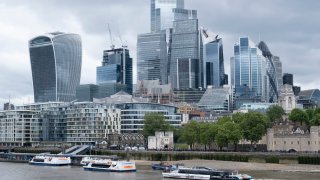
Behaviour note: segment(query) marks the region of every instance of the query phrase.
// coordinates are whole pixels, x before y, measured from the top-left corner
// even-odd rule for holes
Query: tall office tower
[[[156,80],[156,79],[160,80],[163,85],[168,83],[167,76],[168,78],[167,70],[168,56],[166,46],[167,48],[166,37],[166,31],[161,31],[157,33],[150,33],[138,35],[137,46],[137,59],[138,79],[139,81],[144,80]]]
[[[76,92],[76,88],[80,83],[82,55],[81,39],[79,35],[59,32],[54,32],[35,37],[29,41],[29,49],[32,73],[34,93],[34,101],[37,102],[60,101],[67,102],[75,99]]]
[[[202,62],[202,41],[199,35],[198,24],[198,20],[196,17],[196,11],[191,11],[190,9],[190,13],[194,15],[187,17],[190,19],[185,19],[174,21],[173,31],[172,38],[172,46],[171,55],[169,63],[170,72],[169,77],[170,82],[173,88],[178,88],[177,80],[177,62],[181,59],[199,59],[199,71],[200,75],[198,81],[200,82],[199,87],[202,87],[203,79],[202,81],[203,70],[202,72],[203,67]],[[182,87],[181,83],[179,86]]]
[[[132,58],[130,57],[129,50],[125,47],[121,48],[113,49],[109,50],[105,50],[103,53],[103,57],[102,66],[97,67],[97,73],[96,80],[98,85],[108,83],[112,83],[123,84],[127,85],[127,92],[131,94],[132,92],[132,80]]]
[[[254,91],[256,96],[260,97],[261,101],[267,101],[266,92],[266,81],[267,77],[266,72],[266,67],[267,63],[265,58],[262,54],[261,50],[257,48],[257,46],[247,37],[242,37],[239,44],[234,44],[234,57],[231,58],[231,82],[233,87],[235,87],[235,92],[243,86],[247,86],[250,90]]]
[[[288,84],[292,86],[293,86],[293,74],[285,73],[283,75],[283,86],[284,84]]]
[[[173,11],[173,9],[184,9],[184,0],[151,0],[151,7],[150,11],[151,19],[151,32],[158,32],[162,30],[169,29],[173,27],[173,22],[175,17]]]
[[[277,56],[273,56],[273,61],[276,71],[276,73],[278,81],[277,80],[278,86],[278,92],[280,91],[282,84],[283,86],[282,70],[282,62],[281,62],[279,57]]]
[[[273,102],[277,102],[278,96],[278,83],[277,72],[276,67],[274,63],[274,57],[268,47],[264,41],[261,41],[258,46],[258,47],[262,52],[263,55],[266,59],[266,67],[267,73],[266,71],[267,76],[266,87],[266,94],[268,102],[272,103]]]
[[[222,39],[217,37],[219,36],[217,35],[216,35],[209,31],[203,28],[200,29],[201,35],[201,37],[203,41],[203,61],[204,86],[207,87],[207,86],[220,87],[224,85],[225,84],[224,63],[223,48]]]
[[[177,59],[177,89],[194,89],[198,88],[200,83],[199,78],[200,75],[199,70],[199,59]]]

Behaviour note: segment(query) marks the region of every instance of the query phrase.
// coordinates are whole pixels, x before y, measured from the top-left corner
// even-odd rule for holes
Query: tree
[[[256,112],[249,112],[245,114],[244,115],[244,119],[240,124],[241,130],[242,128],[243,137],[247,140],[251,142],[251,144],[256,143],[263,137],[266,133],[268,122],[268,118],[264,115],[260,113]]]
[[[313,119],[313,118],[315,111],[314,109],[310,108],[308,108],[305,112],[307,113],[308,117],[309,120]]]
[[[316,113],[310,121],[310,125],[315,126],[320,126],[320,113],[317,113],[317,115]]]
[[[145,115],[144,120],[144,125],[142,133],[146,139],[149,136],[154,136],[156,131],[167,131],[170,129],[170,125],[166,120],[165,122],[165,118],[163,114],[155,113],[149,113]]]
[[[240,124],[244,119],[244,114],[242,113],[238,113],[240,112],[233,114],[232,117],[232,121],[238,124]]]
[[[280,106],[276,105],[272,105],[274,106],[270,106],[267,110],[266,113],[270,121],[273,122],[277,120],[281,120],[283,115],[285,114],[285,113],[284,109]]]
[[[199,140],[200,132],[199,123],[195,121],[191,121],[183,127],[181,134],[181,140],[185,142],[189,145],[192,150],[193,148],[195,143]]]
[[[290,114],[289,116],[289,120],[290,120],[294,122],[300,122],[301,126],[302,125],[304,121],[307,124],[309,124],[309,119],[308,114],[304,111],[300,109],[296,109],[298,108],[294,109],[293,109]]]

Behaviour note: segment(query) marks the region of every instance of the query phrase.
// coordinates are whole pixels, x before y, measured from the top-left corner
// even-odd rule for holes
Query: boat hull
[[[84,167],[84,170],[91,171],[107,172],[136,172],[136,169],[128,170],[119,170],[115,169],[103,168],[96,168],[88,167]]]
[[[200,180],[210,180],[210,175],[205,175],[189,174],[173,173],[162,173],[163,177],[163,178],[167,178],[182,179]]]
[[[71,165],[69,163],[59,164],[46,163],[38,162],[29,162],[30,165],[43,166],[66,166]]]

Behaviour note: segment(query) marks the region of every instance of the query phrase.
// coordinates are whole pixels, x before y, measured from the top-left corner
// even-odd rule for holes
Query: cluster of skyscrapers
[[[211,118],[212,113],[219,114],[229,113],[245,104],[249,107],[248,103],[262,103],[259,107],[269,103],[274,103],[278,102],[280,92],[287,91],[280,88],[284,85],[289,85],[295,96],[300,96],[300,102],[306,107],[320,106],[320,90],[313,90],[300,92],[300,87],[293,86],[293,74],[282,73],[282,64],[279,57],[272,54],[265,42],[261,41],[258,45],[247,37],[240,37],[238,42],[234,45],[234,55],[230,59],[230,82],[228,87],[228,75],[225,74],[223,44],[222,38],[205,28],[199,26],[196,10],[185,9],[184,0],[151,0],[150,7],[150,32],[137,35],[137,67],[138,81],[135,87],[133,83],[133,61],[126,46],[119,48],[112,47],[103,51],[101,65],[96,68],[96,84],[80,84],[82,57],[82,48],[80,36],[75,34],[55,32],[37,36],[29,41],[30,58],[32,73],[35,104],[21,106],[14,110],[8,102],[7,111],[0,112],[0,145],[23,145],[27,142],[36,144],[42,141],[64,141],[72,143],[93,143],[104,138],[108,133],[139,133],[143,128],[145,114],[151,112],[162,113],[170,124],[179,127],[185,118],[179,112],[187,112],[195,116],[206,116]]]
[[[199,27],[197,15],[197,11],[185,9],[183,0],[151,0],[151,32],[138,35],[137,46],[138,80],[152,80],[159,79],[162,84],[171,84],[173,89],[192,89],[205,88],[209,85],[219,87],[223,85],[225,81],[223,56],[222,39],[215,35],[210,33],[205,29]]]

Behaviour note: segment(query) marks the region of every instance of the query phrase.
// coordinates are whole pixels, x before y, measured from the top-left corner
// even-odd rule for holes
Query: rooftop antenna
[[[113,50],[115,47],[115,45],[114,45],[112,36],[110,26],[108,22],[108,28],[110,41],[111,45],[110,48]]]

